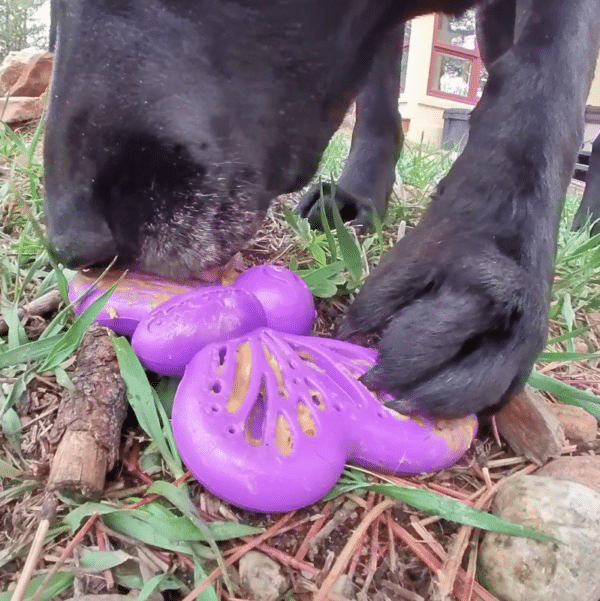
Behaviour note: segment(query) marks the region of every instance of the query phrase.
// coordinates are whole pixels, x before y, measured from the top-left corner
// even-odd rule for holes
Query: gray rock
[[[598,601],[600,597],[600,493],[578,483],[538,476],[519,476],[508,480],[500,489],[494,501],[493,512],[498,516],[552,535],[565,544],[543,543],[535,540],[489,532],[484,535],[479,554],[479,564],[482,583],[502,601]]]
[[[241,558],[239,564],[239,570],[241,585],[244,592],[248,598],[258,601],[279,601],[288,588],[288,581],[283,573],[280,565],[268,556],[258,551],[250,551]]]

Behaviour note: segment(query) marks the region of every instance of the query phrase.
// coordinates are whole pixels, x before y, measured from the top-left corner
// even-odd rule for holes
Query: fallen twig
[[[56,512],[58,501],[54,494],[47,496],[42,505],[41,519],[21,574],[12,595],[11,601],[23,601],[34,570],[39,560],[44,543],[45,538]]]
[[[40,316],[52,312],[57,309],[62,300],[62,296],[58,290],[52,290],[33,300],[18,309],[18,315],[21,320],[25,315],[35,316]],[[5,335],[8,331],[8,326],[4,318],[0,317],[0,335]]]
[[[299,570],[305,571],[312,574],[317,574],[321,571],[313,565],[304,561],[298,560],[294,557],[265,543],[261,543],[257,548],[273,558],[274,559],[283,564]],[[251,542],[251,537],[242,537],[242,541]]]
[[[310,547],[310,545],[314,537],[324,524],[330,513],[333,502],[329,501],[324,507],[319,518],[315,520],[298,549],[294,557],[299,561],[303,561]]]
[[[94,525],[100,514],[96,513],[91,515],[85,523],[71,540],[65,548],[58,560],[46,575],[31,600],[32,601],[38,601],[42,593],[51,579],[55,575],[76,546],[91,529]]]
[[[371,532],[370,551],[371,551],[368,569],[362,589],[362,592],[366,595],[373,579],[377,568],[377,563],[379,552],[379,524],[382,517],[378,517],[373,521]]]
[[[95,529],[95,534],[99,551],[108,551],[108,544],[106,534],[101,525],[100,522],[96,521],[94,529]],[[115,585],[114,579],[112,573],[110,569],[103,570],[103,573],[107,590],[109,591],[113,589]]]

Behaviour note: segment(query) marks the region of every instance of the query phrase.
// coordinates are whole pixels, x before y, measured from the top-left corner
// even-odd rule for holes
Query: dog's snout
[[[74,269],[109,263],[117,254],[117,246],[113,236],[106,222],[100,221],[95,223],[92,229],[89,224],[78,223],[77,225],[72,224],[63,228],[51,228],[49,234],[50,245],[60,261],[69,268]]]

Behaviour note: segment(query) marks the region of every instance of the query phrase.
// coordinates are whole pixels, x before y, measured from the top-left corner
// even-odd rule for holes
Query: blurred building
[[[404,43],[404,54],[402,64],[402,90],[399,100],[399,105],[407,140],[416,143],[423,141],[435,147],[441,147],[444,134],[444,127],[446,115],[446,139],[451,131],[454,138],[461,129],[467,132],[468,114],[480,97],[488,75],[481,61],[476,40],[474,11],[468,11],[463,17],[453,18],[442,15],[429,15],[417,18],[407,24]],[[586,112],[586,129],[584,138],[587,150],[600,131],[600,61],[598,61]]]

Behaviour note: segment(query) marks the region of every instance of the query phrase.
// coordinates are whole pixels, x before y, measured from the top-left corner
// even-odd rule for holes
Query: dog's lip
[[[205,284],[217,283],[220,279],[220,274],[223,268],[214,268],[197,273],[191,278],[182,279],[170,278],[157,274],[145,271],[136,266],[126,266],[113,267],[109,269],[97,267],[84,268],[77,271],[86,279],[96,280],[102,276],[103,280],[112,284],[124,275],[139,276],[146,278],[159,280],[172,281],[183,284],[197,282]]]
[[[173,281],[183,284],[193,284],[194,282],[202,284],[231,284],[244,269],[244,263],[242,255],[238,252],[225,264],[197,272],[191,277],[183,279],[171,278],[144,270],[141,265],[136,264],[126,265],[117,265],[109,268],[96,266],[82,268],[78,270],[81,275],[87,279],[96,280],[104,274],[103,279],[107,279],[114,283],[126,273],[136,274],[143,277],[161,279]]]

